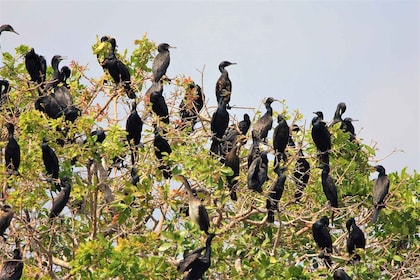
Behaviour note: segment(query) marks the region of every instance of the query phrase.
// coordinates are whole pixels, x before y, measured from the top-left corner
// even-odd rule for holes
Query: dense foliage
[[[135,41],[135,48],[131,54],[125,52],[119,56],[129,67],[133,87],[137,93],[138,108],[144,122],[142,143],[135,166],[140,180],[135,186],[130,183],[132,167],[126,141],[125,120],[129,112],[130,102],[121,86],[116,88],[107,72],[101,77],[86,77],[86,66],[72,60],[69,66],[73,69],[69,84],[74,103],[83,111],[74,123],[65,122],[63,118],[52,119],[34,108],[34,102],[38,96],[36,85],[30,81],[24,62],[24,55],[30,50],[29,46],[18,46],[15,54],[3,53],[3,65],[0,70],[0,78],[10,81],[11,89],[6,102],[1,105],[0,125],[2,133],[0,148],[5,148],[7,141],[6,121],[16,125],[15,136],[21,148],[20,176],[9,176],[2,164],[0,175],[2,186],[2,205],[7,204],[11,206],[15,214],[4,241],[0,241],[0,260],[10,259],[17,242],[22,249],[24,260],[24,279],[181,279],[175,266],[185,253],[205,245],[205,235],[184,213],[187,197],[181,183],[176,178],[164,179],[154,154],[153,139],[153,122],[159,121],[144,101],[145,92],[151,76],[151,63],[156,52],[156,44],[144,37]],[[237,201],[231,201],[225,178],[233,172],[210,153],[210,117],[214,107],[205,107],[194,131],[175,129],[179,121],[178,106],[188,88],[190,78],[181,74],[168,83],[164,82],[164,93],[169,107],[171,124],[159,124],[165,128],[173,152],[165,159],[171,167],[173,174],[183,174],[192,184],[208,190],[207,195],[200,194],[211,218],[210,231],[217,234],[212,243],[213,254],[211,266],[204,279],[332,279],[332,272],[342,266],[353,279],[403,279],[420,275],[419,205],[420,177],[418,173],[408,174],[405,169],[389,175],[391,183],[389,196],[376,224],[371,225],[373,176],[370,162],[374,161],[375,150],[361,142],[351,143],[348,136],[335,125],[332,129],[331,173],[339,189],[339,207],[335,213],[334,224],[329,226],[334,243],[333,268],[329,270],[317,256],[319,252],[311,233],[311,224],[324,215],[331,216],[331,210],[321,188],[321,169],[317,168],[316,152],[305,117],[296,110],[289,110],[285,101],[273,103],[274,115],[284,114],[290,126],[297,123],[302,129],[293,135],[297,148],[288,147],[287,178],[285,189],[274,224],[266,223],[266,191],[276,176],[273,170],[273,152],[270,140],[260,148],[269,151],[269,181],[265,183],[261,195],[246,188],[247,165],[246,161],[250,140],[241,150],[242,159]],[[54,186],[45,180],[46,173],[41,154],[41,144],[45,136],[60,160],[60,177],[70,176],[72,184],[70,200],[60,217],[52,220],[48,218],[53,194],[50,190]],[[350,265],[345,243],[347,235],[345,222],[353,216],[367,237],[367,250],[358,252],[362,257],[361,263]],[[293,179],[293,170],[300,147],[311,164],[311,177],[301,200],[296,202],[294,196],[296,185]],[[93,54],[100,58],[107,52],[106,45],[98,41],[92,46]],[[107,136],[102,144],[89,134],[97,128],[105,128]],[[124,157],[124,165],[118,169],[114,164],[114,157]],[[56,142],[63,138],[63,129],[68,130],[64,147]],[[260,113],[256,107],[254,122]],[[212,89],[204,93],[213,96]],[[48,78],[53,72],[49,66]],[[282,99],[274,93],[273,98]]]

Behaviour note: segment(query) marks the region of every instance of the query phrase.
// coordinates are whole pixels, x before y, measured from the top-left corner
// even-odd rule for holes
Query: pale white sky
[[[134,48],[134,41],[146,32],[149,38],[157,43],[166,42],[177,47],[171,54],[171,64],[168,70],[168,77],[185,74],[200,82],[200,75],[195,69],[205,67],[204,88],[210,105],[216,105],[214,87],[219,74],[217,67],[222,60],[228,60],[239,64],[228,68],[233,85],[231,105],[250,107],[258,107],[261,100],[269,96],[286,100],[290,110],[297,109],[304,114],[308,128],[314,111],[323,110],[326,120],[332,119],[337,103],[344,101],[347,105],[347,110],[343,117],[351,117],[361,121],[354,123],[357,131],[362,130],[358,136],[366,143],[377,142],[377,159],[381,159],[395,149],[404,150],[380,162],[390,173],[406,166],[411,170],[420,170],[419,107],[420,48],[419,17],[420,1],[263,1],[232,2],[178,1],[165,2],[133,1],[18,1],[0,0],[0,23],[10,23],[21,36],[4,32],[0,39],[1,51],[13,52],[14,47],[23,44],[31,46],[50,61],[54,54],[63,55],[82,64],[90,64],[89,76],[98,77],[103,73],[90,49],[97,35],[101,36],[107,34],[116,38],[120,51]],[[231,113],[240,116],[247,111],[232,109]],[[274,103],[275,110],[282,110],[280,103]]]

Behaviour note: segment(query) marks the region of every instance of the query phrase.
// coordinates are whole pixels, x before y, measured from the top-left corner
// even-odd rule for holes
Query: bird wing
[[[390,184],[389,180],[387,176],[381,176],[383,177],[378,177],[375,181],[374,187],[373,198],[374,205],[383,203],[383,201],[385,197],[388,193],[389,189],[389,184]]]
[[[182,273],[189,270],[194,262],[201,256],[202,250],[203,252],[206,248],[207,247],[202,247],[188,253],[184,258],[177,266],[177,272],[178,270],[181,274]]]
[[[206,232],[206,234],[210,226],[210,222],[209,218],[208,213],[204,205],[202,204],[200,204],[199,207],[199,221],[200,229]]]

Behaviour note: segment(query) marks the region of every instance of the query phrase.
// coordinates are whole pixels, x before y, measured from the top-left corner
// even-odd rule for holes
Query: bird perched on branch
[[[47,138],[44,138],[42,144],[42,156],[44,164],[45,167],[47,171],[47,175],[50,175],[51,177],[55,182],[55,188],[56,192],[61,190],[60,184],[57,182],[59,174],[59,162],[56,154],[54,150],[49,146]]]
[[[385,170],[385,169],[382,165],[378,165],[373,168],[379,173],[377,179],[375,179],[373,191],[373,203],[374,209],[372,217],[372,223],[376,223],[378,218],[379,212],[381,208],[384,208],[384,200],[389,190],[390,182]]]
[[[333,279],[336,280],[351,280],[351,279],[347,274],[342,268],[340,268],[336,270],[333,275]]]
[[[278,203],[280,200],[282,196],[284,189],[286,178],[286,176],[284,172],[286,169],[285,167],[280,168],[280,167],[275,170],[277,174],[277,177],[272,184],[268,191],[268,197],[266,201],[267,217],[267,221],[271,223],[275,222],[274,221],[274,215],[275,213],[278,209]]]
[[[343,119],[342,120],[342,115],[346,110],[346,104],[344,102],[340,102],[337,106],[336,111],[335,111],[333,119],[329,126],[329,127],[333,127],[336,123],[342,123]]]
[[[178,272],[183,273],[186,271],[189,271],[187,275],[182,280],[199,280],[209,268],[211,265],[211,243],[216,234],[212,233],[208,235],[206,242],[206,246],[197,249],[185,255],[183,260],[178,264],[177,268]],[[205,250],[204,255],[201,255],[204,250]]]
[[[21,155],[20,151],[20,147],[15,138],[14,137],[14,132],[15,128],[13,124],[11,123],[6,123],[6,125],[8,132],[8,142],[5,149],[5,162],[7,173],[10,175],[15,174],[19,175],[19,171],[18,170],[20,165]]]
[[[132,165],[134,165],[137,157],[137,149],[139,148],[141,139],[141,135],[143,126],[143,122],[140,116],[137,111],[137,106],[136,102],[132,102],[131,107],[131,111],[126,121],[127,140],[129,144],[132,149],[131,157]]]
[[[262,191],[262,186],[266,181],[268,178],[267,174],[268,172],[268,162],[267,153],[268,152],[264,151],[257,157],[256,157],[248,169],[247,184],[248,188],[250,189],[261,193]]]
[[[212,139],[212,143],[210,149],[210,151],[217,155],[222,156],[222,148],[221,144],[223,139],[224,134],[229,124],[229,114],[227,111],[227,107],[226,103],[224,99],[220,99],[217,110],[213,113],[211,123],[211,130],[213,134]]]
[[[273,122],[272,113],[273,115],[273,110],[271,106],[271,105],[276,99],[270,97],[265,100],[264,105],[265,103],[266,112],[253,126],[253,131],[257,132],[259,136],[261,141],[266,141],[266,140],[269,130],[271,130]]]
[[[278,115],[277,118],[278,124],[274,130],[273,137],[273,146],[275,153],[275,158],[274,165],[276,169],[280,163],[282,159],[285,163],[287,160],[287,156],[285,152],[286,146],[288,145],[290,134],[290,129],[283,115]]]
[[[239,176],[240,168],[240,160],[239,155],[240,149],[243,144],[243,140],[245,140],[245,138],[235,138],[232,149],[227,153],[225,159],[224,164],[232,169],[233,173],[233,175],[229,176],[226,177],[230,194],[231,199],[236,201],[237,199],[236,189],[236,185],[238,181],[237,177]]]
[[[312,120],[312,138],[314,142],[319,153],[320,164],[329,164],[329,152],[331,148],[331,139],[330,134],[326,125],[323,119],[323,112],[318,111],[313,113],[317,115]]]
[[[14,251],[14,256],[12,260],[8,260],[3,263],[0,274],[0,280],[17,280],[21,279],[22,274],[24,265],[22,260],[22,256],[19,248],[15,248]]]
[[[166,73],[168,67],[170,63],[170,54],[169,49],[171,48],[175,48],[166,43],[162,43],[158,45],[158,53],[154,59],[152,65],[153,81],[158,83],[161,79]]]
[[[332,263],[332,261],[330,255],[333,251],[332,244],[332,239],[328,229],[329,222],[328,217],[324,216],[323,216],[312,225],[312,234],[314,239],[318,246],[322,251],[319,255],[319,257],[324,259],[325,262],[328,267],[331,267]]]
[[[32,48],[25,56],[25,65],[28,72],[31,78],[31,81],[35,82],[39,84],[45,82],[47,65],[45,58],[43,56],[36,54],[34,48]]]
[[[61,190],[55,198],[54,200],[53,198],[52,206],[49,217],[52,218],[59,216],[59,215],[66,205],[70,197],[71,187],[71,182],[69,177],[64,177],[60,179],[61,186]]]
[[[14,213],[9,205],[0,206],[2,212],[0,212],[0,236],[2,236],[5,241],[6,239],[4,236],[5,231],[6,231],[10,224],[13,218],[14,214]]]
[[[194,195],[194,191],[192,190],[190,185],[187,179],[182,175],[177,175],[176,177],[181,180],[183,184],[187,191],[188,195],[189,211],[189,215],[194,222],[199,226],[200,230],[204,231],[208,236],[209,234],[210,220],[207,211],[205,207],[201,201],[198,197]]]
[[[310,177],[310,167],[309,163],[305,158],[301,148],[300,150],[299,148],[298,157],[298,158],[295,164],[293,176],[296,183],[297,190],[295,192],[295,197],[296,201],[299,201],[303,193],[304,188],[305,189]]]
[[[204,105],[204,101],[205,99],[204,94],[201,89],[201,87],[193,82],[188,85],[187,91],[186,89],[185,95],[179,106],[180,110],[180,115],[182,123],[181,128],[183,129],[190,126],[186,124],[191,124],[191,131],[193,131],[198,118],[200,112]]]
[[[360,258],[361,259],[359,255],[354,253],[354,252],[356,248],[360,248],[364,249],[366,244],[366,241],[365,236],[362,230],[357,226],[354,218],[350,218],[346,223],[346,227],[348,231],[347,247],[347,251],[354,261],[360,261]]]
[[[222,61],[219,65],[219,70],[221,74],[216,84],[216,89],[215,89],[217,101],[219,104],[220,99],[224,98],[224,100],[227,105],[227,109],[231,109],[230,108],[229,104],[232,90],[232,84],[227,71],[224,67],[237,64],[227,61]]]
[[[330,169],[329,165],[323,163],[322,168],[321,179],[322,183],[323,191],[329,203],[332,208],[338,208],[338,198],[337,187],[335,184],[333,179],[329,173]],[[332,210],[332,213],[331,220],[333,224],[334,213],[334,210]]]
[[[169,165],[165,163],[165,161],[164,157],[168,157],[172,152],[171,146],[170,145],[166,139],[160,134],[159,129],[155,124],[154,131],[154,140],[153,142],[154,146],[155,154],[159,162],[160,163],[159,168],[163,173],[164,178],[167,179],[171,177],[172,176],[171,171],[171,169]]]

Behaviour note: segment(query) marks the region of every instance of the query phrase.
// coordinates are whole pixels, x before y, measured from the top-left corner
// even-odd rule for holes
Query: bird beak
[[[19,33],[13,30],[10,32],[16,33],[14,34],[21,35]]]
[[[176,49],[176,47],[174,46],[170,46],[167,48],[171,48]]]

